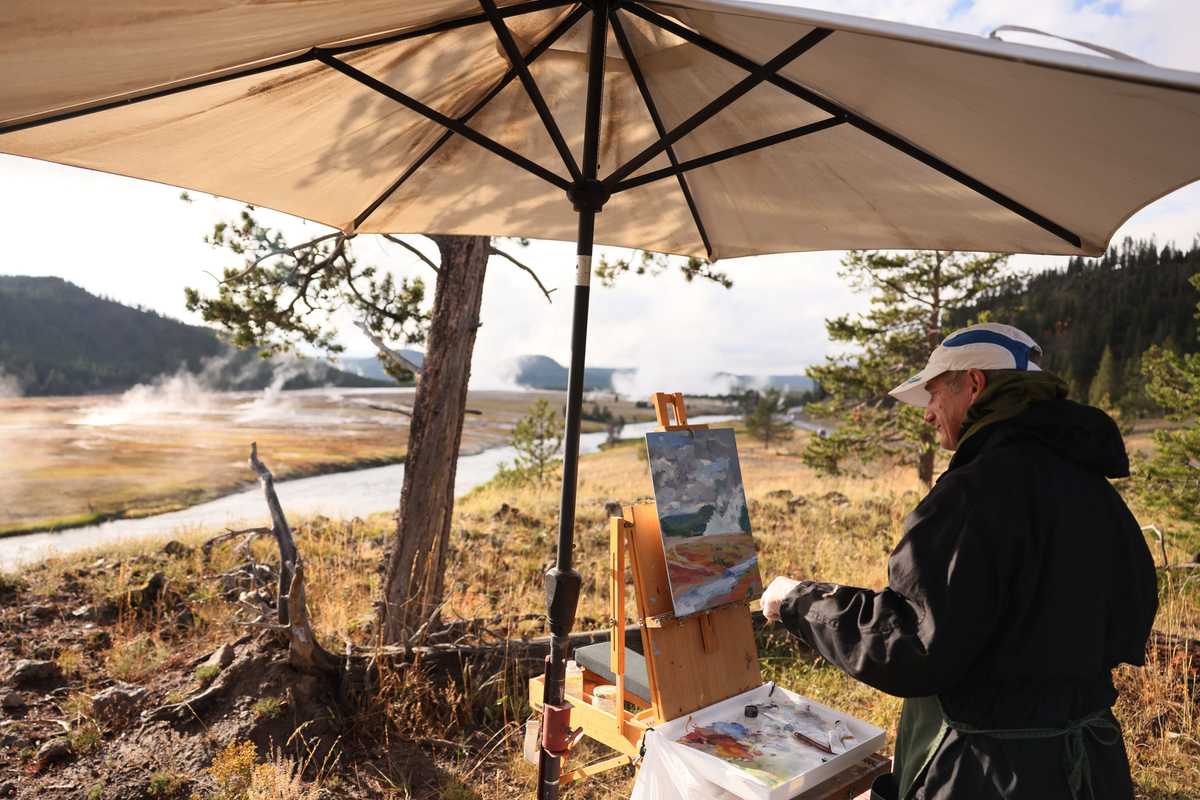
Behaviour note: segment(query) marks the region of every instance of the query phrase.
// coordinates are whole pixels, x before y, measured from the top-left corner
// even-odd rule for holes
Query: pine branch
[[[489,246],[489,252],[493,255],[501,256],[506,259],[516,266],[529,274],[533,279],[547,300],[552,303],[551,293],[556,289],[547,289],[535,271],[508,253],[499,249],[494,246]]]
[[[415,380],[419,381],[421,368],[398,351],[392,349],[378,335],[374,333],[364,321],[359,320],[354,323],[363,333],[378,349],[381,354],[398,366],[413,373]]]
[[[391,234],[382,234],[384,238],[410,251],[429,267],[436,273],[440,273],[440,268],[427,256],[412,244],[401,239]]]

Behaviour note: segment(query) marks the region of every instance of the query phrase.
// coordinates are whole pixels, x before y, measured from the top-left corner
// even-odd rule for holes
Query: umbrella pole
[[[564,700],[564,675],[569,653],[569,635],[573,626],[582,578],[572,565],[576,497],[592,255],[596,214],[601,210],[610,193],[597,178],[600,124],[609,5],[608,0],[593,0],[588,57],[588,74],[581,178],[567,193],[578,215],[577,266],[573,311],[566,422],[564,464],[556,564],[544,575],[552,649],[546,660],[543,700],[542,736],[537,795],[540,800],[556,800],[563,763],[571,740],[570,707]]]

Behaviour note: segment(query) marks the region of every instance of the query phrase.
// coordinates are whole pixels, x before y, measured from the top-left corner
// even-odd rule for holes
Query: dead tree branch
[[[391,348],[375,333],[369,327],[365,322],[360,320],[354,323],[380,352],[385,357],[400,367],[413,373],[415,381],[420,381],[421,373],[421,367],[405,357],[402,353]]]
[[[365,407],[372,409],[391,413],[395,413],[411,417],[413,409],[396,405],[365,403]],[[463,413],[475,415],[482,415],[482,410],[466,408]]]
[[[496,255],[506,259],[516,266],[529,274],[535,282],[549,303],[552,302],[551,293],[556,290],[546,288],[537,274],[532,268],[518,260],[510,254],[491,245],[489,251],[492,255]]]
[[[411,252],[416,256],[436,273],[440,273],[440,268],[429,258],[426,255],[413,245],[391,234],[382,234],[385,239],[403,247]]]
[[[228,529],[223,533],[211,538],[202,544],[201,549],[206,562],[210,559],[212,549],[216,545],[232,539],[244,536],[245,540],[238,547],[238,551],[248,553],[249,544],[260,535],[272,535],[272,529],[263,527],[236,530]]]
[[[274,487],[272,472],[258,459],[256,443],[251,444],[250,465],[259,477],[272,520],[272,527],[280,552],[279,598],[277,604],[278,625],[286,626],[289,643],[289,657],[292,665],[304,672],[319,674],[337,674],[344,668],[341,659],[325,650],[316,639],[309,620],[305,599],[303,565]]]

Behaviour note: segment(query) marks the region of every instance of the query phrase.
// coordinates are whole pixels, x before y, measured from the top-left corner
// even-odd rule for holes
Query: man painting
[[[1141,664],[1158,603],[1154,565],[1137,522],[1107,479],[1128,476],[1128,458],[1117,425],[1103,411],[1067,400],[1065,383],[1036,365],[1039,348],[1029,336],[1014,327],[988,323],[954,332],[933,352],[925,369],[890,393],[896,400],[925,408],[925,421],[936,427],[942,447],[954,451],[948,469],[904,523],[904,535],[890,556],[888,586],[880,591],[777,577],[763,596],[764,611],[852,677],[905,700],[898,731],[893,773],[877,782],[872,797],[906,800],[984,800],[988,798],[1102,800],[1134,796],[1120,728],[1109,710],[1117,697],[1110,671],[1120,663]]]

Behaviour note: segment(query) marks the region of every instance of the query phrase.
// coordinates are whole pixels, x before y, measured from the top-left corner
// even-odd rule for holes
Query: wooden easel
[[[612,630],[609,645],[608,670],[594,671],[585,667],[582,696],[566,695],[572,706],[571,721],[584,735],[618,752],[616,757],[564,771],[559,782],[566,783],[636,762],[647,729],[762,685],[751,612],[746,602],[736,602],[682,618],[675,616],[669,584],[658,516],[654,502],[622,507],[622,516],[610,519],[610,606]],[[800,796],[804,800],[829,800],[852,797],[868,788],[874,777],[887,771],[889,760],[873,756],[858,769],[851,769]],[[703,430],[708,425],[689,425],[682,393],[656,393],[652,399],[660,431]],[[626,651],[626,565],[631,572],[643,655]],[[648,698],[627,690],[629,659],[644,660]],[[592,705],[594,688],[608,683],[616,686],[615,712],[611,713]],[[541,711],[544,683],[542,675],[530,679],[530,707]]]

